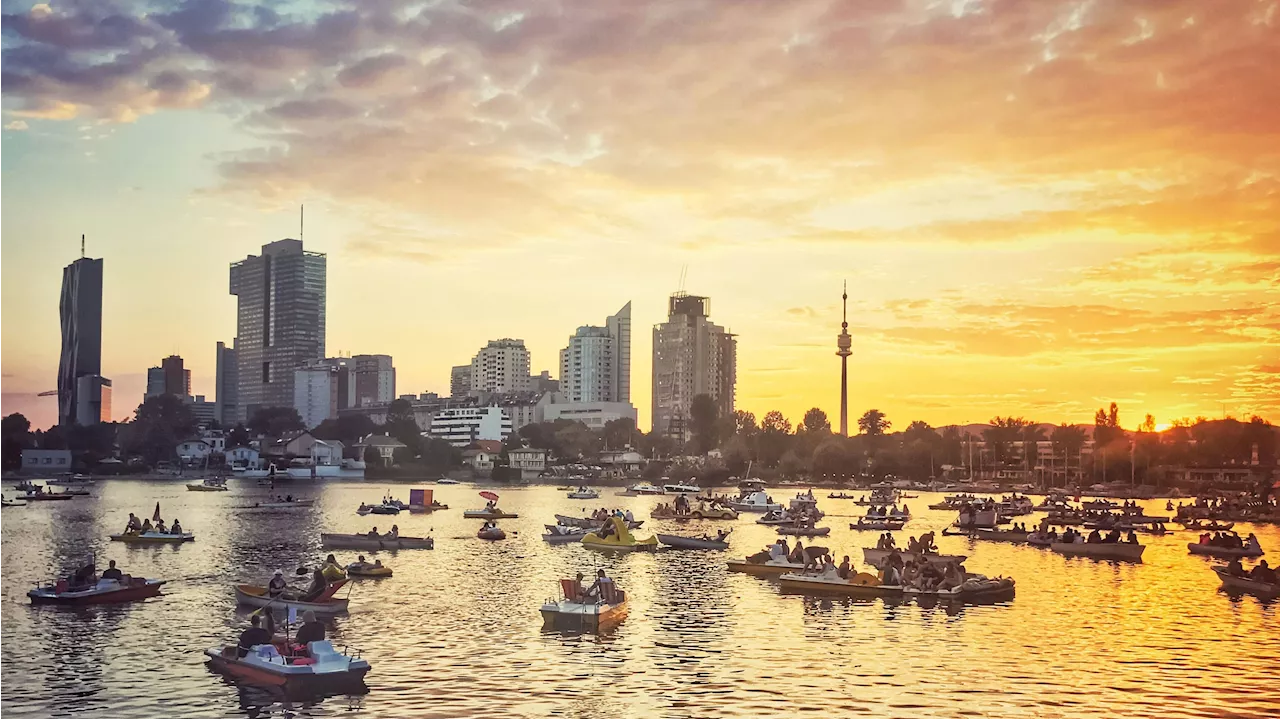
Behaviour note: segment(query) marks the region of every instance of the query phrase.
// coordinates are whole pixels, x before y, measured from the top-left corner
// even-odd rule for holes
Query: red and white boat
[[[311,690],[321,692],[358,692],[364,689],[363,678],[371,668],[367,660],[338,652],[328,640],[309,642],[306,653],[299,655],[286,655],[281,653],[282,645],[268,644],[255,646],[243,657],[238,657],[237,647],[233,645],[205,650],[211,669],[256,685],[280,687],[290,690]]]
[[[161,595],[160,588],[166,581],[136,577],[123,582],[110,579],[101,579],[93,586],[70,588],[66,580],[61,580],[54,585],[41,587],[31,590],[27,594],[33,604],[49,604],[79,606],[98,604],[130,602]]]

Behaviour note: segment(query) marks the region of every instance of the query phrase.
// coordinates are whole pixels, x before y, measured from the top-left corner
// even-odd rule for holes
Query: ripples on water
[[[181,483],[100,481],[92,498],[3,510],[2,707],[5,718],[80,714],[126,718],[271,716],[504,717],[1007,716],[1275,717],[1280,714],[1280,603],[1224,594],[1205,559],[1186,554],[1192,532],[1149,538],[1144,564],[1120,564],[1060,556],[1031,548],[938,536],[943,551],[966,553],[971,570],[1016,577],[1017,598],[995,606],[958,606],[782,595],[773,581],[727,572],[723,560],[757,550],[776,536],[748,515],[735,522],[729,553],[663,552],[613,556],[541,542],[542,524],[602,503],[626,507],[645,519],[658,498],[605,496],[593,503],[570,500],[552,487],[501,490],[504,507],[522,515],[502,523],[510,538],[493,544],[473,537],[480,522],[461,519],[461,510],[481,503],[472,486],[436,487],[436,496],[453,508],[436,514],[360,518],[353,511],[361,501],[378,501],[384,486],[352,483],[292,487],[295,494],[319,497],[316,509],[286,514],[244,513],[232,510],[266,491],[233,479],[230,493],[188,493]],[[365,695],[286,703],[266,690],[237,687],[205,669],[202,650],[234,640],[247,620],[235,607],[231,586],[322,559],[321,531],[357,532],[394,523],[407,535],[434,534],[437,550],[378,554],[396,573],[390,580],[359,580],[351,591],[351,612],[330,625],[335,644],[359,647],[372,664]],[[126,572],[170,579],[164,597],[137,604],[76,610],[30,606],[24,594],[35,581],[67,572],[90,555],[117,560]],[[543,632],[538,607],[558,591],[557,579],[601,568],[615,576],[632,598],[629,618],[605,636]],[[128,547],[106,539],[124,525],[129,510],[148,515],[159,499],[166,520],[178,516],[198,541],[179,547]],[[877,533],[847,531],[849,516],[862,511],[847,501],[821,499],[834,533],[821,543],[856,559]],[[927,511],[933,494],[909,501],[917,516],[899,538],[948,525],[955,513]],[[700,532],[722,524],[648,521],[643,531]],[[1280,556],[1280,528],[1251,526],[1271,555]],[[1163,502],[1150,502],[1148,513],[1163,514]],[[357,553],[337,552],[344,564]]]

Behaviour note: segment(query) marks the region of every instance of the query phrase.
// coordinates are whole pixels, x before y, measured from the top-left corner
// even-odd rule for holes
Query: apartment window
[[[58,457],[57,464],[61,465],[65,465],[66,463],[66,458],[62,457]]]
[[[262,383],[266,384],[270,382],[270,361],[262,362]]]

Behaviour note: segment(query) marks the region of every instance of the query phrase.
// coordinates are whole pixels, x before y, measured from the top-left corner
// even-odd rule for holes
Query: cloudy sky
[[[537,370],[551,368],[571,332],[634,302],[633,398],[648,426],[651,332],[687,266],[686,291],[712,297],[713,318],[739,335],[738,406],[754,411],[838,410],[839,293],[849,281],[852,408],[882,408],[896,424],[979,421],[1010,412],[1043,421],[1087,421],[1102,402],[1119,401],[1126,427],[1149,411],[1162,423],[1184,416],[1258,413],[1280,421],[1280,0],[989,1],[843,0],[538,0],[275,2],[71,0],[40,4],[3,0],[3,407],[49,425],[57,364],[59,270],[78,255],[80,234],[106,263],[104,373],[116,382],[114,414],[125,418],[141,398],[146,368],[174,351],[188,359],[196,391],[211,394],[215,344],[236,332],[227,265],[298,229],[298,205],[306,203],[306,245],[329,254],[328,350],[393,354],[401,392],[448,391],[448,371],[492,337],[524,337]]]

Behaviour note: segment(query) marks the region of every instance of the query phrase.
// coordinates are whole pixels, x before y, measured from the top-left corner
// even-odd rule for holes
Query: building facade
[[[693,397],[706,393],[716,401],[720,417],[733,414],[735,403],[736,373],[736,336],[709,320],[710,298],[688,295],[682,292],[669,297],[669,316],[667,322],[656,325],[653,331],[652,429],[683,441],[689,438],[689,415]]]
[[[220,423],[217,419],[217,410],[216,403],[207,401],[205,395],[197,395],[193,397],[188,396],[184,401],[186,401],[194,419],[199,427],[206,428],[211,426],[216,422]]]
[[[354,379],[351,395],[355,398],[352,406],[362,407],[388,403],[396,398],[396,374],[391,355],[357,355],[350,358]]]
[[[472,367],[469,363],[468,365],[456,366],[452,367],[450,378],[450,397],[456,399],[460,399],[467,396],[471,392],[472,378]]]
[[[512,421],[502,408],[497,406],[442,409],[432,415],[429,434],[434,437],[445,440],[456,447],[465,447],[478,440],[490,440],[503,441],[512,433]]]
[[[294,390],[292,406],[298,413],[307,429],[313,429],[327,419],[336,418],[338,410],[338,382],[340,373],[338,368],[320,363],[295,371]],[[345,371],[340,374],[345,378]]]
[[[631,307],[629,301],[618,313],[607,318],[605,326],[581,326],[570,339],[568,346],[560,351],[560,374],[559,391],[570,402],[630,402],[630,323]]]
[[[21,471],[30,473],[45,472],[64,472],[70,469],[72,465],[71,451],[66,449],[23,449],[21,455]]]
[[[230,293],[237,297],[236,358],[237,362],[236,421],[242,421],[263,407],[293,406],[295,371],[325,356],[326,278],[326,256],[322,253],[304,251],[301,240],[285,239],[262,246],[261,255],[248,257],[230,266]]]
[[[75,419],[76,423],[86,426],[103,422],[112,422],[111,407],[112,384],[110,380],[98,375],[83,375],[77,378],[76,387],[76,399],[77,405]]]
[[[60,301],[61,347],[57,383],[59,424],[66,426],[76,421],[80,406],[78,380],[83,376],[101,376],[103,260],[83,257],[64,267]]]
[[[218,342],[216,346],[215,377],[215,419],[224,426],[233,426],[237,420],[237,384],[238,370],[236,356],[236,350],[232,347],[228,347],[222,342]]]
[[[530,391],[530,355],[522,340],[518,339],[503,338],[491,341],[474,356],[471,365],[471,392],[487,392],[504,394]]]
[[[165,393],[165,380],[163,367],[150,367],[147,372],[147,384],[144,399],[159,396]]]
[[[559,419],[580,422],[595,430],[603,429],[606,424],[615,420],[628,418],[635,422],[637,418],[637,411],[631,403],[611,402],[584,402],[556,403],[552,402],[540,406],[540,421],[551,422]]]

